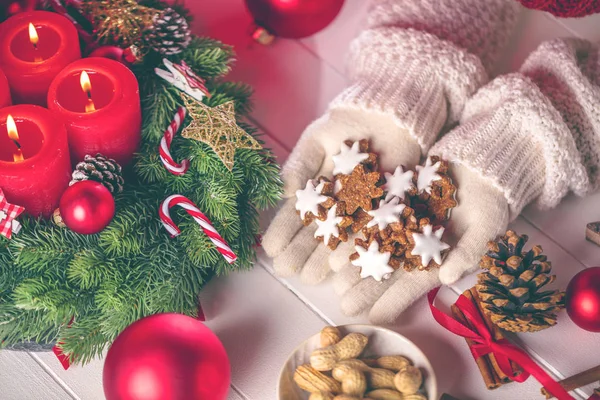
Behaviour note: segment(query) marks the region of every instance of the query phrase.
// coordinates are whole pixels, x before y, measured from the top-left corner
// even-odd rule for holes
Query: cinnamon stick
[[[501,386],[501,382],[490,363],[488,355],[475,359],[475,361],[483,379],[484,383],[489,391],[497,388]],[[464,325],[470,326],[466,318],[462,312],[454,303],[451,307],[451,311],[455,319]],[[465,338],[465,341],[470,348],[474,343],[471,339]]]
[[[484,312],[481,304],[482,302],[478,292],[474,286],[464,293],[465,294],[470,293],[466,296],[475,303],[488,329],[492,334],[494,341],[497,341],[505,339],[505,335],[499,327],[492,322],[488,314]],[[494,354],[490,354],[490,360],[494,368],[497,372],[503,383],[507,383],[511,382],[510,377],[503,373],[498,364]],[[518,375],[523,369],[517,364],[511,361],[511,367],[515,375]]]
[[[571,391],[581,387],[595,382],[600,380],[600,365],[577,374],[562,380],[558,382],[566,391]],[[546,396],[546,399],[550,399],[554,397],[553,395],[548,392],[546,388],[541,389],[542,394]]]

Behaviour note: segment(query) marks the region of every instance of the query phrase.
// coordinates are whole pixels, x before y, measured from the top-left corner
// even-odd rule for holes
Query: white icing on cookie
[[[422,234],[417,233],[413,233],[413,239],[415,243],[415,248],[410,252],[414,255],[421,256],[421,261],[423,266],[426,267],[432,259],[440,266],[442,263],[442,252],[450,247],[449,245],[441,241],[444,230],[442,226],[436,231],[434,233],[432,225],[424,225]]]
[[[334,194],[336,195],[340,192],[342,188],[342,184],[340,180],[336,179],[334,183]]]
[[[351,261],[352,265],[361,267],[361,271],[360,274],[361,278],[366,278],[370,276],[374,279],[379,282],[383,279],[388,279],[394,271],[394,269],[388,265],[391,255],[389,252],[379,253],[379,244],[374,240],[369,246],[368,250],[366,250],[360,246],[354,246],[359,255],[358,259]]]
[[[401,214],[405,208],[405,204],[399,204],[400,200],[398,197],[394,197],[388,202],[382,200],[379,204],[378,208],[367,212],[368,214],[374,218],[367,223],[367,228],[377,225],[380,230],[385,229],[390,223],[399,222]]]
[[[431,158],[427,158],[425,166],[415,166],[418,173],[417,183],[417,187],[420,192],[424,191],[430,194],[431,192],[431,186],[432,182],[443,179],[436,173],[441,165],[441,160],[432,165]]]
[[[319,215],[319,210],[318,206],[329,198],[321,194],[323,182],[316,187],[315,186],[313,180],[308,180],[305,189],[296,191],[297,201],[295,207],[300,213],[300,217],[304,219],[307,212],[311,212],[315,216]]]
[[[387,182],[383,185],[383,189],[387,191],[386,200],[387,201],[396,196],[401,199],[405,199],[405,193],[414,188],[413,182],[414,172],[409,170],[410,171],[404,171],[402,166],[397,166],[393,175],[385,171],[384,175]]]
[[[352,147],[350,147],[344,143],[341,144],[340,153],[333,156],[334,167],[333,172],[334,175],[341,174],[350,174],[356,166],[369,157],[369,153],[361,153],[359,149],[359,142],[357,141],[353,143]]]
[[[327,217],[325,221],[323,221],[316,219],[315,221],[318,227],[314,235],[315,238],[322,236],[325,245],[328,245],[329,241],[332,236],[338,238],[339,238],[339,231],[338,224],[343,221],[343,217],[336,216],[337,204],[331,207],[327,213]]]

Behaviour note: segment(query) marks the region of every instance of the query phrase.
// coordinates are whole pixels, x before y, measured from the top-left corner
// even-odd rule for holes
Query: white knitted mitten
[[[301,279],[306,283],[318,283],[329,274],[328,256],[332,251],[314,238],[316,223],[304,228],[295,208],[296,202],[295,191],[304,188],[308,179],[324,176],[332,176],[333,166],[332,156],[339,153],[341,143],[347,139],[353,140],[370,139],[372,144],[372,151],[379,154],[382,168],[392,170],[399,164],[411,169],[419,162],[421,152],[418,144],[405,129],[398,127],[391,116],[371,111],[361,111],[336,108],[311,124],[302,136],[284,169],[284,180],[286,193],[294,196],[286,200],[263,236],[263,247],[268,255],[274,258],[274,269],[280,276],[288,276],[302,270]]]
[[[331,177],[333,166],[331,157],[339,152],[340,144],[347,139],[370,139],[373,151],[380,155],[380,169],[392,172],[399,164],[411,169],[430,148],[444,127],[456,123],[468,97],[487,81],[487,72],[479,57],[488,60],[502,46],[514,22],[517,6],[512,0],[488,0],[485,7],[481,7],[479,0],[455,0],[450,8],[444,0],[385,0],[376,2],[369,15],[369,27],[352,43],[349,62],[351,85],[332,101],[329,111],[306,129],[281,172],[285,185],[284,196],[289,199],[275,217],[263,238],[263,246],[267,254],[274,258],[274,268],[279,275],[289,275],[303,269],[302,278],[307,283],[317,283],[327,276],[329,269],[326,261],[330,251],[313,239],[315,226],[304,228],[295,212],[295,192],[305,187],[307,180],[322,176]]]
[[[458,206],[452,210],[451,218],[444,234],[443,241],[451,245],[452,249],[439,270],[407,272],[400,268],[392,274],[390,279],[378,282],[371,278],[360,279],[359,268],[348,263],[348,258],[343,259],[334,252],[331,258],[331,268],[339,271],[334,277],[334,288],[342,297],[341,307],[344,313],[354,316],[370,309],[369,318],[374,324],[391,322],[407,307],[430,290],[440,285],[442,276],[447,280],[454,281],[464,272],[464,266],[474,267],[485,250],[487,240],[495,237],[506,229],[509,217],[508,206],[502,193],[477,174],[459,165],[451,165],[452,178],[458,188],[457,195]],[[343,243],[349,248],[349,243]]]
[[[450,132],[432,148],[430,153],[438,155],[452,162],[451,170],[457,183],[459,205],[453,212],[448,228],[449,242],[453,247],[439,271],[395,272],[390,279],[379,284],[371,279],[357,280],[357,271],[346,267],[335,277],[336,289],[343,294],[342,309],[353,316],[371,307],[370,318],[375,323],[391,322],[412,302],[440,283],[449,284],[475,268],[487,242],[505,230],[509,221],[517,217],[524,206],[535,200],[542,208],[554,207],[570,189],[581,196],[598,187],[600,162],[600,113],[597,106],[600,102],[600,59],[597,48],[582,40],[555,40],[543,44],[530,56],[521,69],[521,73],[499,77],[482,89],[467,102],[459,127]]]

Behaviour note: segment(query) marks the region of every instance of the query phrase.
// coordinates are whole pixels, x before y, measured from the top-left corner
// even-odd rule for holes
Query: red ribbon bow
[[[16,233],[20,229],[20,225],[15,220],[25,209],[24,207],[12,204],[7,201],[1,188],[0,191],[0,234],[11,240],[12,233],[15,232]]]
[[[433,317],[439,324],[451,332],[471,340],[475,343],[470,349],[475,359],[491,353],[495,356],[499,366],[504,373],[514,381],[523,382],[531,375],[537,380],[555,397],[559,400],[575,400],[565,389],[532,360],[528,354],[521,349],[506,340],[494,341],[492,335],[475,305],[462,294],[455,304],[463,313],[475,329],[474,331],[444,313],[433,305],[436,296],[440,288],[439,287],[428,292],[428,300]],[[522,367],[523,372],[515,376],[514,372],[510,364],[511,360]]]

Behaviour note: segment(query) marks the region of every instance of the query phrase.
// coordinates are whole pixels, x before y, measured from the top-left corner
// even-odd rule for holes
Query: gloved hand
[[[418,163],[421,153],[420,146],[407,130],[399,127],[391,116],[373,111],[364,111],[337,108],[332,110],[309,126],[306,130],[295,148],[283,170],[286,200],[263,237],[263,246],[267,254],[274,258],[273,266],[278,275],[289,276],[302,269],[301,278],[305,283],[317,283],[326,277],[329,272],[328,258],[331,250],[314,238],[316,223],[305,227],[297,214],[295,206],[296,200],[295,192],[305,187],[307,180],[322,176],[333,177],[333,165],[332,156],[340,153],[340,145],[347,139],[353,140],[370,139],[374,147],[371,151],[378,153],[381,167],[391,172],[400,164],[412,169]],[[339,254],[344,252],[339,246],[335,253]],[[350,253],[345,253],[346,260]],[[350,236],[349,241],[354,242]]]
[[[306,129],[282,170],[286,201],[263,237],[263,246],[267,254],[274,258],[274,268],[277,274],[287,276],[301,270],[303,282],[317,283],[326,277],[329,271],[327,261],[330,251],[314,239],[315,225],[303,228],[295,209],[295,191],[305,187],[307,180],[322,175],[331,178],[333,168],[331,157],[339,152],[341,143],[347,139],[370,139],[373,151],[379,154],[381,171],[393,172],[399,164],[411,169],[437,139],[440,132],[457,122],[467,99],[489,79],[485,68],[490,66],[504,44],[515,21],[518,5],[512,0],[489,0],[483,8],[477,0],[457,0],[450,2],[443,0],[376,0],[369,12],[366,29],[352,42],[348,61],[350,85],[330,105],[329,111]],[[338,248],[336,255],[347,258],[350,253]]]
[[[542,208],[552,208],[570,191],[582,196],[600,186],[600,113],[596,112],[600,97],[600,52],[587,41],[563,39],[544,43],[526,60],[520,72],[500,77],[478,91],[466,104],[460,125],[441,139],[429,152],[451,161],[451,173],[457,186],[458,207],[454,209],[443,239],[453,246],[439,270],[406,272],[397,270],[388,281],[377,282],[369,278],[360,281],[357,267],[349,266],[344,258],[331,257],[332,268],[341,270],[335,277],[335,288],[342,296],[342,308],[345,313],[355,315],[370,308],[369,318],[375,323],[391,322],[414,301],[439,284],[452,284],[467,271],[475,269],[480,258],[484,254],[487,241],[504,232],[509,222],[518,216],[525,206],[534,201]]]
[[[369,318],[375,324],[391,322],[408,306],[432,289],[444,283],[452,283],[462,276],[464,272],[477,264],[481,255],[485,252],[487,242],[506,230],[509,219],[509,208],[504,195],[478,174],[461,165],[450,165],[452,180],[458,188],[457,193],[458,206],[452,210],[451,217],[441,240],[451,245],[452,249],[439,270],[434,268],[428,271],[415,270],[408,273],[401,268],[392,273],[389,279],[378,282],[371,278],[360,279],[360,268],[350,264],[345,254],[354,252],[354,244],[349,242],[340,245],[330,258],[331,269],[338,272],[334,275],[334,289],[341,297],[341,306],[344,313],[353,316],[360,314],[370,309]]]

